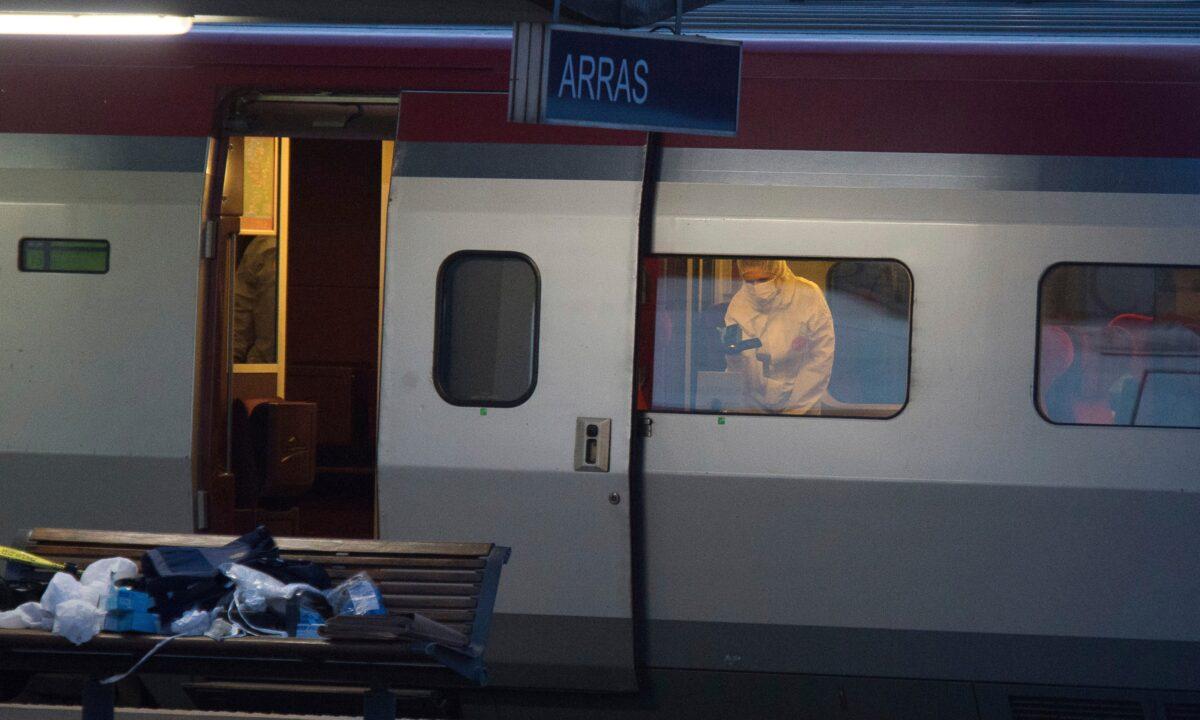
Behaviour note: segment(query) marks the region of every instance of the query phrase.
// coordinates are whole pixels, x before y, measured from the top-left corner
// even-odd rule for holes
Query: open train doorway
[[[211,406],[206,472],[202,471],[200,530],[239,534],[262,524],[278,536],[368,538],[377,537],[377,430],[384,228],[393,143],[340,130],[327,116],[353,118],[356,105],[308,103],[301,96],[270,107],[277,112],[284,105],[298,106],[302,112],[285,113],[266,123],[260,114],[247,115],[264,126],[224,138],[226,152],[211,286],[217,299],[205,313],[214,347],[207,348],[218,370],[201,394]],[[301,132],[267,134],[271,127]]]

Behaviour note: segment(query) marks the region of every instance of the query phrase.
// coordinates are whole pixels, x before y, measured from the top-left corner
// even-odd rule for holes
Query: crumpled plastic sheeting
[[[87,642],[102,630],[105,613],[99,609],[100,593],[105,589],[98,583],[84,585],[69,574],[60,572],[53,576],[42,597],[41,604],[43,611],[53,618],[51,631],[65,637],[76,645]]]
[[[367,574],[360,572],[341,584],[325,593],[326,597],[334,611],[338,615],[359,615],[386,614],[377,587]]]
[[[217,641],[226,639],[239,637],[245,634],[244,630],[226,619],[219,617],[215,617],[210,627],[203,635]]]
[[[0,627],[21,627],[47,629],[66,638],[77,645],[88,641],[101,631],[106,613],[102,608],[103,602],[112,591],[117,581],[137,576],[137,564],[125,558],[107,558],[92,563],[84,571],[81,581],[66,573],[55,573],[48,585],[39,604],[27,603],[13,611],[0,614]]]
[[[87,602],[94,608],[98,608],[101,589],[96,584],[84,585],[69,574],[60,572],[53,576],[41,599],[41,605],[44,610],[53,615],[57,614],[58,607],[65,602],[72,600],[79,600]]]
[[[323,592],[310,585],[301,583],[286,584],[265,573],[249,567],[233,563],[225,563],[220,566],[221,572],[234,581],[236,586],[235,600],[240,608],[250,612],[261,612],[266,609],[270,600],[286,600],[299,592],[310,591],[322,596]]]
[[[170,624],[170,631],[172,635],[189,636],[198,636],[206,634],[213,624],[214,613],[207,611],[195,609],[186,612],[179,618]]]
[[[106,613],[89,601],[80,599],[68,599],[58,604],[55,612],[52,630],[55,634],[61,635],[76,645],[82,644],[90,640],[99,633],[102,628]]]
[[[114,588],[116,583],[122,580],[132,579],[138,576],[138,567],[133,561],[122,557],[113,557],[99,560],[92,563],[85,569],[80,578],[80,583],[85,586],[95,586],[99,592],[99,603],[102,605]]]
[[[39,603],[27,602],[10,611],[0,612],[0,628],[7,629],[33,629],[52,630],[54,617],[45,610]]]

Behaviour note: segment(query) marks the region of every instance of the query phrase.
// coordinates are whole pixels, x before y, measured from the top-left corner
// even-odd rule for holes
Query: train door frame
[[[219,131],[212,139],[202,215],[204,234],[199,290],[193,429],[193,519],[195,531],[225,533],[233,532],[234,484],[230,454],[231,357],[228,318],[221,313],[232,282],[228,260],[230,228],[220,226],[222,194],[231,137],[264,136],[285,139],[314,138],[392,142],[399,109],[399,94],[249,91],[229,96],[219,107]],[[278,228],[286,224],[287,198],[280,197]],[[378,493],[376,488],[372,526],[378,535]],[[383,198],[382,233],[386,234],[386,186]],[[278,387],[283,390],[283,371],[280,367]],[[281,178],[280,191],[287,188],[287,178]],[[381,299],[384,267],[380,265]],[[385,165],[389,155],[385,149],[383,157]]]

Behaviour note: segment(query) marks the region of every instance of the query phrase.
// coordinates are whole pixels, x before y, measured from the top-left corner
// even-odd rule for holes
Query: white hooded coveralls
[[[834,356],[835,338],[832,316],[823,294],[817,284],[793,274],[784,261],[771,262],[772,278],[756,285],[744,284],[731,299],[725,318],[726,326],[735,324],[741,327],[743,339],[759,338],[763,346],[727,357],[727,370],[744,373],[746,395],[758,411],[776,414],[820,414],[819,402],[829,383]]]

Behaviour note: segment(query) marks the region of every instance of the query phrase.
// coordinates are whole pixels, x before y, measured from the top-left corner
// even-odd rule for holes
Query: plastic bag
[[[52,632],[61,635],[77,645],[85,643],[101,631],[105,613],[97,608],[95,604],[82,599],[68,599],[58,604],[55,611]]]
[[[98,595],[98,606],[104,609],[107,598],[115,592],[116,582],[135,578],[138,574],[138,567],[133,561],[122,557],[111,557],[92,562],[83,572],[79,581],[83,586],[95,589]]]
[[[376,585],[366,573],[358,573],[326,593],[326,597],[334,611],[335,615],[382,615],[386,614],[381,595]]]
[[[189,610],[178,619],[170,624],[170,635],[197,636],[206,634],[213,625],[213,613],[202,610]]]
[[[69,574],[63,573],[55,573],[41,599],[41,607],[47,615],[53,616],[52,632],[63,636],[77,644],[82,644],[98,634],[102,628],[105,615],[104,611],[99,609],[100,593],[106,588],[99,582],[86,585],[82,584]]]
[[[33,602],[26,602],[13,610],[5,612],[0,612],[0,628],[9,629],[35,629],[50,630],[53,626],[53,616],[42,608],[40,604]]]
[[[58,607],[68,601],[77,600],[90,604],[94,609],[98,607],[100,596],[98,585],[83,585],[71,575],[59,572],[54,575],[48,585],[41,599],[41,606],[47,612],[54,615],[58,614]]]
[[[114,590],[115,582],[135,577],[138,566],[128,559],[116,557],[99,560],[88,566],[82,575],[82,582],[67,573],[56,573],[51,579],[42,595],[40,604],[27,603],[12,612],[0,614],[0,627],[34,627],[51,630],[76,644],[87,642],[102,630],[106,613],[100,606]]]
[[[85,569],[80,578],[80,583],[85,586],[92,586],[98,589],[101,605],[118,581],[131,579],[136,577],[138,573],[138,567],[133,561],[122,557],[114,557],[99,560],[92,563]]]
[[[244,632],[241,628],[220,617],[215,617],[209,629],[203,634],[214,640],[220,641],[229,638],[233,638],[241,636]]]
[[[232,563],[222,564],[220,570],[236,584],[235,601],[239,608],[248,612],[265,612],[268,607],[268,600],[281,600],[279,610],[286,600],[297,593],[307,591],[322,595],[321,591],[310,585],[298,583],[285,584],[265,573],[245,566]]]

